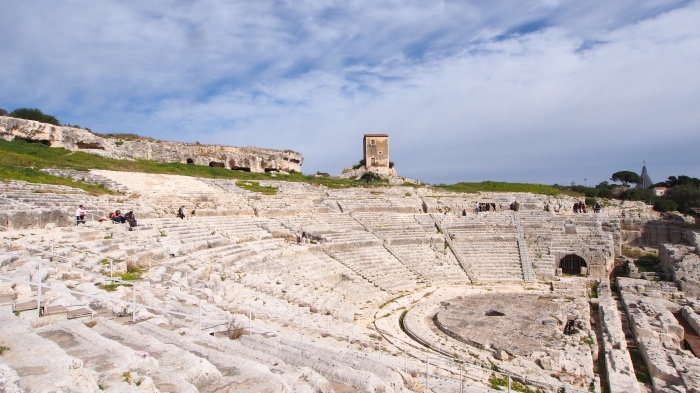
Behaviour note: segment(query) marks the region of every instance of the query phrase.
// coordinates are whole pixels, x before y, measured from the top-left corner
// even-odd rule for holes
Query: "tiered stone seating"
[[[512,211],[503,212],[487,212],[466,216],[444,215],[437,215],[433,216],[449,237],[453,250],[458,258],[464,258],[471,268],[476,279],[480,281],[523,281],[523,274],[518,247],[518,237]]]
[[[415,197],[396,197],[371,195],[360,199],[356,198],[350,198],[344,197],[335,199],[343,212],[385,212],[408,213],[422,213],[422,199]]]
[[[377,213],[359,212],[351,214],[366,227],[365,228],[383,240],[387,243],[395,244],[414,243],[430,243],[433,235],[434,231],[426,232],[422,225],[416,220],[414,214],[406,214],[382,212]]]
[[[529,255],[533,265],[535,272],[538,277],[552,277],[556,270],[556,262],[553,255],[551,255],[552,243],[552,238],[555,232],[560,234],[563,230],[563,226],[560,228],[555,228],[551,218],[555,217],[552,213],[536,211],[520,212],[528,248]]]
[[[465,272],[461,268],[451,252],[447,252],[443,237],[435,233],[434,221],[432,226],[424,225],[415,218],[419,216],[430,217],[423,214],[422,215],[380,212],[357,212],[352,214],[356,218],[369,230],[383,240],[385,247],[410,270],[419,278],[420,282],[430,285],[434,283],[459,283],[470,282]]]
[[[208,228],[197,225],[192,221],[187,221],[176,219],[161,219],[156,224],[161,231],[161,243],[177,247],[178,254],[190,252],[196,250],[229,244],[231,241],[212,230]]]
[[[276,220],[290,232],[304,231],[312,235],[319,236],[323,234],[328,234],[338,232],[365,231],[365,228],[350,215],[343,213],[330,213],[326,214],[302,214],[295,216],[285,217],[281,217]]]
[[[364,245],[366,246],[355,248],[338,248],[328,249],[327,252],[330,256],[342,263],[355,272],[384,290],[392,292],[408,291],[414,289],[418,281],[416,275],[392,255],[383,247],[379,245]]]
[[[387,303],[405,301],[392,311],[392,321],[398,321],[403,308],[410,308],[416,290],[419,296],[450,290],[449,297],[459,295],[472,276],[476,282],[524,281],[518,246],[519,234],[512,211],[500,211],[467,215],[423,214],[423,201],[433,201],[428,190],[398,189],[328,190],[322,187],[271,181],[260,184],[279,186],[278,195],[272,197],[241,190],[232,182],[162,176],[161,175],[105,174],[141,197],[97,197],[75,192],[92,206],[136,211],[139,227],[93,222],[76,227],[38,229],[12,233],[13,249],[23,252],[23,257],[0,256],[0,276],[38,281],[38,261],[27,256],[43,257],[44,306],[55,322],[71,306],[93,313],[98,324],[91,329],[67,320],[38,329],[40,342],[58,349],[59,363],[74,358],[83,361],[81,368],[94,382],[109,381],[109,389],[127,391],[137,389],[123,380],[123,372],[130,368],[146,390],[150,385],[161,391],[183,391],[229,389],[247,391],[332,391],[357,390],[400,391],[402,384],[389,369],[341,352],[370,344],[368,327],[389,315]],[[604,236],[594,218],[541,214],[523,214],[522,225],[533,262],[537,251],[550,255],[556,248],[551,244],[565,241],[567,220],[575,222],[583,240]],[[109,262],[122,272],[132,260],[147,269],[141,280],[125,284],[108,279]],[[12,295],[21,302],[37,302],[36,287],[0,282],[0,295]],[[235,341],[218,338],[233,317],[251,327],[254,336]],[[294,231],[305,231],[314,244],[288,244],[283,237]],[[198,211],[197,216],[181,220],[173,217],[179,204]],[[0,192],[9,203],[32,208],[38,204],[33,199],[7,198],[8,193]],[[297,340],[302,337],[316,343],[302,347],[289,339]],[[76,201],[66,201],[67,214],[72,215]],[[511,195],[490,199],[505,203],[511,201]],[[134,293],[138,304],[135,315],[131,315]],[[544,267],[546,256],[539,256],[536,263]],[[27,317],[39,314],[36,308],[27,310]],[[472,195],[451,202],[468,203]],[[200,311],[202,332],[196,331]],[[138,359],[129,359],[130,352],[138,354]],[[135,318],[133,327],[123,325]],[[539,197],[527,203],[542,203]],[[81,293],[66,294],[68,288]]]
[[[383,297],[382,291],[344,265],[322,253],[296,253],[290,250],[283,255],[284,263],[274,262],[259,265],[254,274],[249,274],[241,279],[241,283],[271,296],[283,298],[292,303],[309,308],[314,312],[318,312],[324,315],[331,315],[344,321],[353,322],[355,314],[367,301]]]
[[[42,169],[42,171],[53,175],[93,184],[97,184],[102,185],[109,189],[121,192],[127,191],[123,185],[108,178],[95,173],[65,169],[55,169],[51,168],[49,169]]]
[[[251,201],[257,215],[265,217],[281,217],[294,215],[302,213],[307,213],[314,212],[318,214],[330,213],[339,210],[325,204],[323,200],[310,197],[294,195],[290,196],[280,196],[268,197],[262,200],[256,201]]]

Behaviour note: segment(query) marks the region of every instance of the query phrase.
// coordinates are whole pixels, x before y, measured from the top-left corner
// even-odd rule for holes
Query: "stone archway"
[[[573,254],[568,254],[561,259],[559,263],[559,267],[563,273],[580,275],[587,270],[587,264],[585,260],[581,257],[577,255]]]
[[[187,158],[186,163],[189,164],[194,164],[194,160],[191,158]]]
[[[210,168],[211,167],[225,168],[225,164],[220,162],[211,161],[209,164]]]

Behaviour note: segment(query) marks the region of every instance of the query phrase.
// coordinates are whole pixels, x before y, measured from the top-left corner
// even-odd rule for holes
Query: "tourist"
[[[593,207],[594,211],[594,213],[600,213],[600,207],[599,203],[596,202]]]
[[[492,202],[491,204],[492,210],[492,211],[496,211],[496,204]]]
[[[125,216],[125,221],[129,223],[130,228],[136,227],[137,225],[137,221],[133,212],[134,211],[129,211]]]
[[[295,232],[296,242],[298,246],[301,242],[301,236],[299,232],[300,231],[297,231]]]
[[[580,202],[579,204],[579,208],[582,214],[583,213],[587,213],[587,208],[585,202]]]
[[[178,210],[177,216],[182,219],[183,221],[185,217],[184,206],[185,205],[181,206],[180,207]]]
[[[302,243],[307,243],[307,236],[305,231],[302,231],[301,237],[302,241]]]
[[[462,214],[462,216],[466,216],[466,209],[463,209]]]
[[[88,210],[81,204],[76,210],[76,225],[77,227],[80,223],[85,224],[85,212]]]
[[[577,202],[575,202],[573,206],[573,209],[574,213],[578,213],[579,211],[579,203]]]
[[[122,215],[120,210],[116,210],[116,212],[111,213],[109,219],[114,223],[122,223],[126,222],[126,220]]]
[[[191,211],[191,216],[195,217],[194,216],[196,215],[196,211],[194,210]]]

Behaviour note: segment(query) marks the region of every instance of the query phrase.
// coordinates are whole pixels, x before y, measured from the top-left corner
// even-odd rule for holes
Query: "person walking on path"
[[[184,206],[185,205],[181,206],[180,207],[177,214],[183,221],[185,217]]]

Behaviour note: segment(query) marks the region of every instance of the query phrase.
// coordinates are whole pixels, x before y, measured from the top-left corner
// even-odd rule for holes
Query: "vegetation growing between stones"
[[[127,262],[127,271],[123,272],[114,273],[114,276],[120,278],[125,281],[140,280],[144,271],[147,269],[139,266],[132,262]]]
[[[245,327],[234,318],[228,322],[227,327],[225,333],[229,339],[234,340],[241,338],[242,336],[246,334]]]
[[[275,195],[278,189],[277,187],[269,186],[260,186],[259,182],[247,181],[239,181],[235,183],[239,187],[252,192],[259,192],[266,195]]]
[[[647,384],[651,382],[649,371],[643,358],[638,348],[628,347],[630,355],[633,365],[635,374],[637,381],[643,383]]]
[[[635,260],[635,264],[639,272],[652,272],[661,273],[661,269],[660,260],[656,255],[650,254],[646,254]]]
[[[499,376],[493,373],[489,379],[489,383],[491,384],[491,388],[495,390],[503,390],[503,388],[508,389],[508,381],[507,376]],[[525,393],[536,393],[540,390],[533,390],[519,382],[514,380],[511,380],[510,390],[518,391]]]
[[[1,346],[0,347],[0,355],[2,355],[5,351],[9,351],[10,349],[9,347]]]

